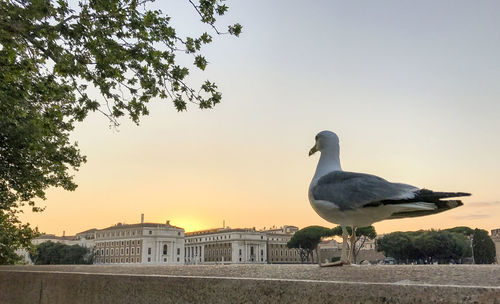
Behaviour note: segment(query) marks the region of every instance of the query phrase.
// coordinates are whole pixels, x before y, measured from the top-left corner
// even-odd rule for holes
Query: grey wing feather
[[[334,171],[320,178],[315,186],[311,190],[315,200],[319,200],[328,201],[336,204],[340,210],[347,210],[360,208],[364,206],[385,200],[394,200],[411,198],[414,194],[419,189],[410,185],[398,183],[392,183],[382,178],[372,175],[360,173],[339,171]]]

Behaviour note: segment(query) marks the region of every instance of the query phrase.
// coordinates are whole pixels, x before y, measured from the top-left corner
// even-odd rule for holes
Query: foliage
[[[38,230],[31,228],[29,224],[22,224],[16,216],[11,213],[0,210],[0,265],[19,263],[22,257],[15,253],[17,248],[24,248],[28,250],[32,249],[31,238],[38,235]]]
[[[317,247],[320,242],[322,237],[334,236],[332,229],[327,228],[319,226],[310,226],[300,230],[296,232],[288,242],[287,245],[288,248],[294,248],[298,249],[301,258],[301,262],[303,263],[310,258],[311,262],[313,261],[313,253],[317,248]]]
[[[188,84],[189,68],[178,64],[178,55],[190,56],[195,68],[204,70],[208,62],[201,52],[202,46],[212,42],[212,36],[207,32],[195,37],[181,37],[171,25],[171,18],[160,11],[147,8],[154,0],[94,0],[77,2],[65,0],[0,0],[0,210],[6,221],[0,232],[10,243],[1,245],[0,256],[11,256],[11,252],[3,249],[25,246],[24,237],[34,237],[35,231],[25,225],[19,226],[20,232],[12,234],[9,229],[19,224],[17,215],[26,203],[36,212],[44,209],[34,205],[35,198],[44,199],[47,187],[61,187],[66,190],[74,190],[76,186],[70,171],[77,171],[86,160],[81,154],[76,143],[70,141],[69,136],[76,122],[82,121],[90,112],[98,111],[108,117],[112,125],[119,125],[118,119],[126,114],[138,125],[141,116],[148,114],[148,104],[153,98],[170,99],[178,111],[186,110],[188,101],[203,109],[211,108],[221,101],[222,96],[215,83],[207,80],[195,89]],[[203,22],[218,34],[225,34],[215,26],[217,18],[225,14],[228,9],[223,0],[200,0],[196,3],[188,0]],[[226,33],[237,37],[241,32],[241,24],[229,25]]]
[[[383,251],[385,256],[394,257],[397,261],[412,260],[417,259],[417,250],[413,244],[413,240],[410,235],[404,232],[393,232],[376,241],[377,251]]]
[[[382,238],[377,240],[377,251],[383,251],[386,256],[394,257],[397,261],[406,263],[418,261],[429,263],[436,261],[442,263],[446,263],[451,261],[460,262],[462,259],[471,255],[470,243],[468,239],[463,233],[465,227],[456,227],[456,228],[438,231],[434,230],[426,231],[422,230],[414,232],[394,232],[386,235]]]
[[[30,254],[30,257],[35,265],[60,264],[92,264],[93,260],[93,256],[89,249],[78,245],[69,245],[47,241],[36,246],[35,254]]]
[[[440,261],[457,260],[467,256],[470,254],[470,246],[467,238],[461,234],[448,232],[449,231],[434,231],[432,230],[421,234],[414,239],[414,243],[417,251],[421,253],[424,259],[429,259]]]
[[[491,264],[495,262],[496,252],[495,245],[493,241],[489,236],[486,230],[479,229],[475,229],[473,235],[473,242],[474,262],[477,264]]]
[[[445,231],[448,231],[454,233],[460,233],[464,235],[469,236],[473,234],[474,232],[474,230],[468,227],[464,226],[459,226],[453,228],[445,229]]]

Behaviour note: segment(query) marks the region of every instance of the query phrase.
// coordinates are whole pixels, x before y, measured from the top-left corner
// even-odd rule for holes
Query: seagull
[[[459,200],[440,200],[446,198],[470,196],[470,193],[456,192],[436,192],[401,183],[394,183],[377,176],[369,174],[343,171],[341,167],[339,155],[340,154],[339,139],[335,133],[330,131],[323,131],[316,134],[314,147],[309,151],[309,156],[319,151],[321,155],[313,178],[310,184],[308,195],[312,207],[318,215],[329,222],[337,224],[342,227],[344,241],[342,251],[341,263],[346,264],[354,263],[354,247],[356,239],[356,227],[364,227],[383,220],[422,216],[434,214],[455,208],[464,204]],[[352,228],[349,257],[347,255],[347,226]]]

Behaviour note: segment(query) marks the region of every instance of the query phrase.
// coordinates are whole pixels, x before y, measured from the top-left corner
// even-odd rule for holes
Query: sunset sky
[[[347,171],[371,173],[396,182],[402,182],[435,190],[472,192],[472,196],[464,199],[465,206],[437,215],[412,219],[386,221],[375,224],[378,233],[461,226],[491,230],[500,226],[500,1],[479,1],[242,1],[229,1],[228,16],[220,20],[220,27],[236,22],[244,26],[241,38],[219,37],[203,51],[210,63],[205,72],[192,71],[191,84],[196,85],[207,79],[217,82],[223,93],[223,102],[211,110],[200,110],[193,106],[187,112],[177,113],[170,100],[158,100],[150,105],[150,116],[142,118],[140,127],[123,118],[119,129],[110,129],[107,119],[96,112],[78,126],[72,136],[89,161],[74,175],[79,188],[74,193],[52,188],[47,192],[46,210],[39,214],[27,212],[21,217],[46,233],[69,235],[92,228],[103,228],[119,223],[138,223],[142,212],[148,222],[170,222],[189,231],[221,227],[224,220],[230,228],[293,225],[301,228],[310,225],[335,226],[319,218],[308,203],[307,192],[319,155],[307,156],[317,132],[332,129],[340,138],[342,168]],[[201,24],[187,0],[171,0],[158,3],[181,33],[200,33],[211,29]],[[190,64],[192,57],[182,59]]]

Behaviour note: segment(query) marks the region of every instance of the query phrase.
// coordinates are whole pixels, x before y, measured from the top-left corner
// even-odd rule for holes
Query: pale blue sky
[[[193,83],[209,79],[216,82],[223,91],[223,102],[212,110],[201,111],[192,106],[187,113],[176,113],[170,101],[152,103],[150,116],[144,119],[139,128],[124,120],[119,132],[110,131],[104,118],[94,114],[78,128],[74,136],[89,161],[76,176],[80,186],[76,192],[50,191],[44,215],[26,215],[44,231],[58,233],[63,230],[76,232],[93,227],[101,228],[120,221],[137,222],[141,212],[152,222],[167,219],[188,230],[219,226],[224,218],[231,227],[259,227],[288,224],[301,226],[328,225],[315,214],[307,200],[307,188],[316,166],[317,156],[306,157],[317,132],[327,128],[338,133],[341,143],[341,159],[344,170],[372,173],[392,180],[443,191],[465,191],[474,193],[465,206],[453,211],[425,218],[384,222],[376,226],[380,232],[451,227],[461,225],[490,229],[499,228],[500,196],[500,32],[500,1],[247,1],[230,1],[228,16],[221,19],[221,27],[236,21],[244,26],[241,38],[219,37],[204,52],[210,63],[204,73],[192,71]],[[172,21],[183,33],[210,29],[199,24],[197,16],[186,0],[158,1],[157,5],[173,17]],[[79,212],[81,220],[59,215]]]

